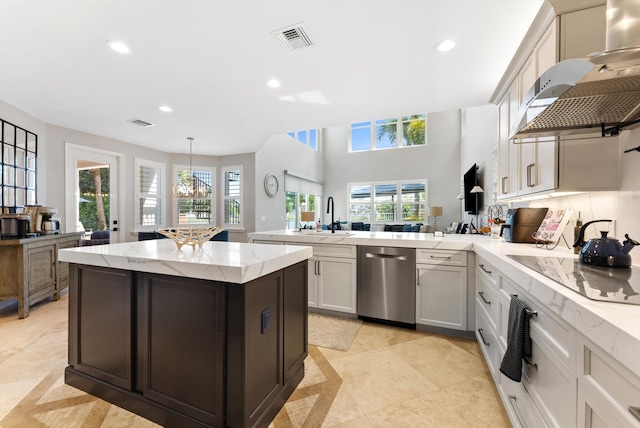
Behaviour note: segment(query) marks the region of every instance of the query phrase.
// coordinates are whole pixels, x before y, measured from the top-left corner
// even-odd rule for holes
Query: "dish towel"
[[[526,306],[519,300],[517,296],[512,296],[510,304],[508,326],[507,349],[501,363],[500,370],[504,375],[517,382],[521,382],[522,366],[522,362],[523,358],[529,359],[532,354],[532,347],[529,328],[529,317]]]

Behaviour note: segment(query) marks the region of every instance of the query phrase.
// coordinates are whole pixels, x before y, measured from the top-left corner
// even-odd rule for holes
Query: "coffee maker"
[[[58,220],[53,220],[52,217],[57,213],[57,209],[50,207],[40,207],[38,210],[38,217],[37,224],[39,228],[38,232],[47,235],[60,233],[60,224]]]

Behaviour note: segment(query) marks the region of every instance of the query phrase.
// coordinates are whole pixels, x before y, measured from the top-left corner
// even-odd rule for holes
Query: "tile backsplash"
[[[609,235],[623,241],[625,233],[635,240],[640,241],[640,190],[634,191],[604,192],[593,192],[529,202],[529,207],[547,207],[552,209],[569,208],[573,210],[574,214],[563,234],[571,246],[574,240],[574,228],[578,212],[583,223],[593,220],[602,219],[610,219],[615,220],[613,224],[603,222],[592,225],[586,231],[585,240],[600,236],[599,231],[609,231]],[[633,265],[640,265],[640,248],[636,247],[631,253]],[[562,241],[560,245],[565,245]]]

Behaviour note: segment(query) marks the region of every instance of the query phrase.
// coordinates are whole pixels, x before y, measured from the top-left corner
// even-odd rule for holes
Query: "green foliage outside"
[[[79,202],[79,219],[86,230],[101,230],[106,229],[106,225],[100,225],[98,219],[98,207],[96,193],[96,187],[94,177],[91,170],[79,170],[79,189],[80,197],[89,202]],[[109,204],[110,200],[109,189],[109,168],[100,168],[101,186],[101,197],[104,210],[104,214],[107,226],[109,223]]]
[[[425,128],[426,120],[423,115],[402,116],[402,132],[403,144],[407,146],[418,145],[424,145],[426,140],[425,137]],[[378,127],[377,139],[380,140],[386,135],[389,139],[390,143],[393,145],[397,145],[397,119],[389,119],[386,123]]]

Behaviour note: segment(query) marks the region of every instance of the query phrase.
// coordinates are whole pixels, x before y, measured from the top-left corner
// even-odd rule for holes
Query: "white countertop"
[[[380,246],[390,246],[412,248],[434,248],[452,250],[473,250],[473,242],[481,242],[490,241],[490,237],[486,235],[470,235],[448,234],[441,238],[436,238],[432,233],[390,232],[344,231],[336,231],[335,235],[329,231],[315,232],[315,230],[304,230],[297,232],[290,230],[280,230],[249,233],[248,240],[262,240],[325,244],[363,245]]]
[[[484,235],[465,235],[447,234],[442,238],[436,238],[430,233],[408,233],[341,231],[333,235],[329,232],[297,232],[281,230],[277,231],[257,232],[249,235],[249,239],[280,241],[315,244],[372,245],[473,251],[478,255],[484,258],[515,283],[522,287],[543,305],[624,364],[637,375],[640,375],[640,306],[590,300],[507,257],[507,255],[523,255],[547,257],[562,257],[577,258],[572,250],[561,244],[554,250],[538,248],[533,244],[517,244],[494,239]]]
[[[128,270],[242,284],[302,261],[306,260],[312,256],[312,248],[303,246],[280,246],[212,241],[205,243],[201,249],[188,246],[178,249],[172,240],[161,239],[144,241],[63,249],[59,251],[59,260],[65,262]]]

